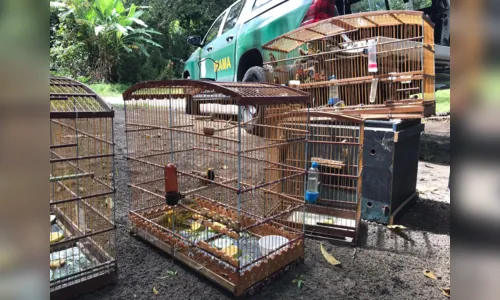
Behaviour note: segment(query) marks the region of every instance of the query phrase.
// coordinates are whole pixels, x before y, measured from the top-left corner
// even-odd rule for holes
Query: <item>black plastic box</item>
[[[367,220],[390,225],[398,215],[416,201],[417,197],[416,187],[418,168],[420,135],[424,130],[424,126],[419,118],[414,120],[374,121],[365,121],[363,160],[362,189],[361,218]]]

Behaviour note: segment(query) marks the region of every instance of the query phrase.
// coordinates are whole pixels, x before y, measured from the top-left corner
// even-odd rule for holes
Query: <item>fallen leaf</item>
[[[158,295],[159,293],[155,287],[154,286],[152,290],[155,295]]]
[[[421,193],[425,193],[437,191],[439,189],[437,188],[424,188],[420,189],[417,189],[417,192]]]
[[[401,225],[387,225],[387,228],[392,229],[407,229],[405,226]]]
[[[320,246],[321,252],[325,259],[331,264],[335,266],[339,265],[342,263],[336,259],[324,249],[323,244],[320,244]]]
[[[446,297],[450,298],[451,294],[451,289],[449,288],[441,288],[441,289],[443,293]]]
[[[434,280],[438,280],[437,279],[436,275],[431,271],[429,270],[424,270],[423,272],[424,276],[425,276]]]

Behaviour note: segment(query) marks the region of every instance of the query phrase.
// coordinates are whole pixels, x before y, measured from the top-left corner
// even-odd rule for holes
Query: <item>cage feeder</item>
[[[177,169],[175,165],[171,164],[167,164],[165,167],[165,185],[166,197],[165,195],[167,205],[173,206],[178,204],[179,200],[183,198],[182,194],[180,194],[178,188],[177,173]]]

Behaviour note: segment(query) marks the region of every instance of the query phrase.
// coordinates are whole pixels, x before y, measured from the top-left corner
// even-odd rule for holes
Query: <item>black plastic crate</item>
[[[410,205],[416,201],[417,197],[416,187],[418,168],[420,135],[425,129],[420,119],[400,121],[365,121],[363,160],[362,191],[361,215],[363,219],[385,224],[392,224],[394,219]]]

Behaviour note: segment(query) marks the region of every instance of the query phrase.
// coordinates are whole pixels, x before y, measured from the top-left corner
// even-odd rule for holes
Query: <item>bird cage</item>
[[[156,246],[236,295],[250,294],[299,262],[304,256],[304,234],[301,226],[286,226],[276,221],[290,210],[304,210],[304,202],[298,197],[275,192],[275,186],[289,184],[295,180],[305,180],[305,167],[294,167],[279,162],[279,152],[290,145],[306,143],[307,132],[304,128],[279,126],[280,109],[296,105],[306,105],[310,98],[306,93],[278,85],[255,83],[225,83],[184,80],[173,80],[141,83],[131,87],[123,95],[126,113],[126,131],[131,193],[129,219],[133,233]],[[196,100],[200,115],[185,114],[185,104]],[[275,211],[278,205],[289,207],[284,211]]]
[[[302,27],[287,33],[263,45],[263,55],[270,82],[288,85],[308,92],[313,97],[313,106],[329,106],[326,111],[335,111],[372,119],[389,119],[393,118],[406,119],[426,117],[435,113],[434,58],[434,32],[433,25],[421,11],[385,11],[362,13],[335,17]]]
[[[115,258],[114,185],[114,163],[113,122],[114,112],[101,98],[85,85],[67,78],[51,77],[50,82],[50,243],[50,283],[51,299],[69,298],[101,287],[116,280],[117,276],[117,267]]]
[[[297,121],[296,116],[289,118],[283,118],[281,127],[286,128],[290,127],[304,129],[310,133],[307,143],[290,145],[284,149],[280,158],[280,163],[294,166],[298,168],[304,166],[311,167],[312,162],[316,162],[319,166],[319,196],[315,201],[305,202],[305,211],[292,211],[281,217],[280,222],[288,226],[297,227],[303,224],[306,235],[355,243],[359,232],[361,191],[362,181],[361,174],[363,167],[363,138],[364,126],[362,120],[354,117],[312,110],[308,112],[303,110],[302,115],[309,114],[308,122]],[[306,186],[303,181],[294,179],[290,184],[276,187],[276,192],[280,192],[292,197],[300,198],[304,201],[305,190]],[[276,211],[283,211],[287,207],[283,206]]]

